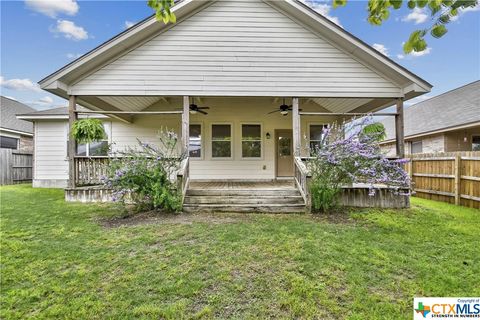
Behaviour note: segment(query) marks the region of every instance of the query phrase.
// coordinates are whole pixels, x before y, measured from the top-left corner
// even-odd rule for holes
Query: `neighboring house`
[[[2,96],[0,96],[0,148],[4,148],[29,152],[33,152],[33,123],[26,121],[15,118],[17,114],[22,114],[31,112],[36,110],[15,100]]]
[[[396,103],[402,108],[404,101],[431,91],[430,84],[399,65],[299,1],[273,1],[251,0],[205,1],[183,0],[173,8],[178,23],[165,25],[151,16],[40,81],[40,86],[45,90],[70,101],[69,114],[65,109],[54,111],[62,114],[34,113],[20,118],[34,121],[37,127],[34,186],[41,186],[75,186],[79,168],[77,159],[98,154],[103,147],[94,145],[77,148],[77,156],[67,158],[68,138],[68,119],[74,120],[79,113],[75,109],[77,104],[110,117],[103,120],[114,151],[137,144],[137,139],[155,144],[158,129],[167,127],[178,133],[189,156],[187,169],[191,180],[271,180],[294,176],[297,157],[308,154],[307,146],[319,140],[324,125],[344,118],[344,113],[370,113]]]
[[[461,151],[480,151],[480,80],[479,80],[418,103],[404,110],[404,118],[406,149],[406,154],[423,153],[431,153]],[[382,122],[386,128],[387,138],[382,144],[382,149],[390,155],[395,155],[395,125],[393,119],[386,118]]]

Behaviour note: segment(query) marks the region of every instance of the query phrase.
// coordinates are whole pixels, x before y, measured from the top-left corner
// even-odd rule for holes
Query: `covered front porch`
[[[178,188],[184,198],[185,208],[209,207],[220,211],[236,207],[252,211],[278,211],[287,210],[291,212],[308,210],[309,204],[308,180],[310,176],[303,161],[310,156],[310,150],[320,139],[323,128],[335,122],[347,121],[352,118],[364,116],[392,103],[396,104],[396,113],[376,113],[377,116],[393,116],[398,126],[398,157],[403,157],[403,100],[399,98],[308,98],[234,97],[97,97],[105,103],[88,106],[91,110],[77,109],[77,102],[85,104],[85,100],[91,101],[91,97],[70,96],[69,121],[70,126],[80,117],[102,117],[109,136],[107,141],[111,148],[111,155],[123,149],[137,145],[138,141],[155,144],[160,128],[172,130],[178,134],[182,151],[187,155],[176,177]],[[100,156],[89,153],[79,155],[79,146],[70,138],[69,150],[69,179],[67,200],[92,201],[98,193],[100,201],[108,199],[108,193],[99,186],[109,160],[109,155]],[[188,203],[199,199],[190,197],[188,191],[197,189],[203,182],[205,188],[220,193],[227,186],[239,186],[253,194],[267,186],[273,194],[280,187],[290,186],[291,196],[297,197],[291,208],[281,205],[284,201],[280,192],[280,198],[268,197],[259,203],[253,202],[256,206],[247,206],[249,201],[238,197],[235,193],[226,196],[230,206],[218,206],[224,202],[218,198],[207,198],[211,203]],[[82,150],[88,150],[89,146],[82,146]]]

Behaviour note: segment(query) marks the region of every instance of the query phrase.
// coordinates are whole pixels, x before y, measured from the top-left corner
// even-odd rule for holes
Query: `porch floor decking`
[[[218,190],[249,190],[253,191],[262,190],[296,190],[295,182],[291,179],[286,180],[258,181],[240,181],[218,180],[207,181],[195,180],[190,181],[188,189]]]

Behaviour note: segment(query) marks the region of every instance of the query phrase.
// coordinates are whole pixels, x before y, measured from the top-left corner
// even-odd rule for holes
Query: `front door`
[[[291,129],[282,129],[280,130],[276,130],[276,171],[277,177],[292,177],[294,170],[293,145],[293,137]]]

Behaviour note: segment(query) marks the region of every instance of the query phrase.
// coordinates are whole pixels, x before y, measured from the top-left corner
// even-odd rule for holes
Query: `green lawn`
[[[33,189],[27,186],[1,187],[1,319],[46,318],[67,318],[72,319],[95,318],[150,318],[154,319],[231,318],[412,319],[413,296],[480,296],[480,211],[419,199],[412,199],[412,210],[396,211],[369,210],[352,212],[349,216],[328,218],[308,215],[235,215],[231,214],[146,217],[138,220],[110,220],[120,214],[113,206],[64,203],[62,190]]]

